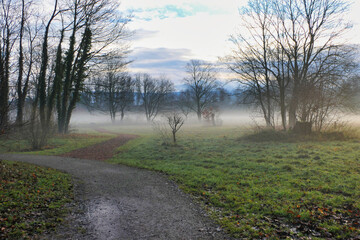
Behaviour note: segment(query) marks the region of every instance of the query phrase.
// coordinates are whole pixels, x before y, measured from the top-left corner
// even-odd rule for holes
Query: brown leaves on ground
[[[81,139],[98,138],[104,138],[104,136],[102,135],[89,134],[79,133],[73,133],[69,134],[60,134],[56,135],[57,137],[65,139],[77,139],[81,138]]]
[[[312,206],[298,205],[288,209],[288,217],[292,219],[291,223],[284,218],[274,217],[264,217],[264,221],[273,226],[276,231],[271,235],[283,238],[281,237],[291,236],[295,238],[299,238],[299,234],[303,236],[315,237],[333,239],[333,238],[360,239],[360,209],[353,207],[355,206],[350,205],[340,209],[327,208],[314,205]],[[305,218],[302,214],[308,215]]]

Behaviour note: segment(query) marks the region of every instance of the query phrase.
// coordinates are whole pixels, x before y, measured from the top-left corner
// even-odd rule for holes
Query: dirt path
[[[9,154],[0,156],[1,159],[20,161],[58,169],[67,172],[75,178],[75,203],[70,216],[54,235],[46,236],[46,239],[225,239],[226,237],[213,222],[209,220],[198,206],[174,184],[159,174],[154,172],[118,165],[114,165],[99,161],[51,156],[19,155]]]
[[[88,147],[77,149],[73,151],[60,155],[58,156],[66,157],[86,159],[95,160],[104,160],[112,158],[115,153],[116,155],[115,149],[133,139],[138,137],[137,135],[123,134],[117,134],[117,136],[113,138],[108,140]],[[115,133],[113,133],[101,128],[97,128],[96,130],[101,133],[113,134]]]

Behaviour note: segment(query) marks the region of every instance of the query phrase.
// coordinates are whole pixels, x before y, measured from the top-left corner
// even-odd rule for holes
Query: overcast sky
[[[128,25],[130,29],[136,31],[131,41],[131,46],[132,52],[129,58],[134,60],[130,67],[131,72],[146,72],[156,76],[164,75],[171,79],[177,85],[181,84],[181,81],[184,76],[184,68],[186,63],[191,59],[199,59],[216,62],[217,58],[228,54],[232,44],[228,40],[230,35],[236,33],[240,23],[239,13],[238,9],[246,4],[248,0],[122,0],[121,5],[122,11],[133,11],[133,17],[132,22]],[[349,17],[354,24],[353,29],[349,32],[347,37],[349,42],[360,44],[360,0],[355,0],[351,6]]]

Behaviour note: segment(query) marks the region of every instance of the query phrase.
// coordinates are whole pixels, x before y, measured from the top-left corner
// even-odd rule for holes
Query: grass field
[[[281,133],[264,133],[243,137],[250,131],[242,127],[206,127],[199,125],[195,127],[186,127],[178,134],[178,142],[176,146],[164,144],[161,138],[148,127],[111,125],[102,127],[111,132],[141,135],[140,137],[119,148],[119,154],[109,161],[162,172],[179,184],[182,189],[197,199],[219,224],[234,237],[253,239],[264,238],[268,239],[301,238],[322,239],[327,238],[348,239],[360,237],[360,140],[343,138],[338,134],[320,135],[298,141],[295,136],[290,137]],[[31,153],[38,154],[56,155],[103,141],[115,136],[108,134],[99,134],[91,130],[94,126],[85,126],[76,134],[54,136],[45,150]],[[24,151],[28,149],[26,142],[2,141],[0,151],[4,152],[5,146],[13,151]],[[17,234],[26,234],[21,227],[15,227]],[[43,231],[44,226],[40,224],[39,232]],[[46,199],[39,200],[46,205]],[[5,230],[11,225],[7,224]]]
[[[360,233],[360,145],[359,140],[329,141],[295,141],[289,142],[263,140],[259,143],[241,138],[244,134],[244,128],[224,128],[199,127],[185,129],[178,137],[178,146],[163,145],[161,140],[148,132],[142,137],[134,140],[119,148],[120,154],[113,158],[111,162],[124,164],[163,172],[180,184],[182,189],[197,198],[219,223],[236,238],[264,238],[309,237],[313,239],[334,238],[342,239],[358,237]]]
[[[97,143],[108,140],[116,135],[107,134],[101,133],[91,132],[89,133],[75,133],[64,135],[55,135],[49,139],[48,144],[44,146],[43,150],[35,151],[31,151],[31,148],[29,144],[26,140],[22,140],[10,138],[4,138],[0,139],[0,153],[13,152],[22,152],[27,154],[46,155],[59,155],[77,149],[84,147],[90,146]]]
[[[0,239],[37,239],[43,232],[52,230],[62,221],[62,217],[65,215],[66,211],[65,205],[72,199],[73,195],[71,178],[65,174],[51,169],[43,168],[28,164],[4,161],[0,161]]]

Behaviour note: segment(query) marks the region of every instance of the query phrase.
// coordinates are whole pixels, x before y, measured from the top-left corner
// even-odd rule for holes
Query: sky
[[[223,57],[230,52],[232,45],[229,40],[230,36],[235,34],[239,29],[240,24],[239,8],[246,5],[247,0],[121,0],[121,10],[125,12],[132,12],[133,18],[128,27],[135,33],[130,40],[131,51],[129,58],[134,61],[129,67],[130,72],[135,72],[148,73],[154,76],[164,76],[170,79],[177,85],[181,85],[183,79],[186,75],[185,70],[185,66],[188,61],[192,59],[198,59],[212,62],[216,62],[219,57]],[[352,30],[347,33],[346,37],[350,43],[360,44],[360,1],[356,0],[352,2],[348,16],[353,24]],[[219,75],[219,78],[225,78],[224,76]]]

